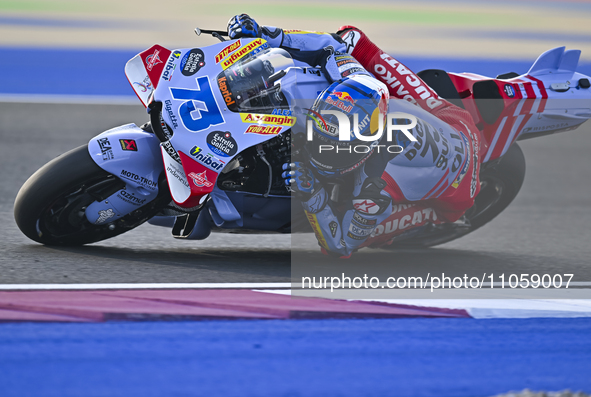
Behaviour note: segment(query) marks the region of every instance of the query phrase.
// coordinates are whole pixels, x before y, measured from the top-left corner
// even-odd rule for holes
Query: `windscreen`
[[[289,105],[285,97],[281,92],[281,86],[275,83],[287,68],[294,66],[293,60],[285,50],[275,48],[266,50],[238,62],[218,75],[218,85],[226,100],[226,104],[231,111],[240,112],[270,113],[275,109],[288,109]]]

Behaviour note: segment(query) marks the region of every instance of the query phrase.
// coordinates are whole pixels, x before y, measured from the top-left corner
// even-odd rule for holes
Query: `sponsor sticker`
[[[127,151],[137,151],[137,145],[134,139],[121,139],[119,140],[122,150]]]
[[[173,111],[172,110],[172,101],[167,99],[166,101],[165,99],[165,109],[169,117],[170,122],[172,123],[173,129],[174,129],[178,128],[178,121]]]
[[[344,43],[345,42],[346,46],[346,50],[345,50],[347,54],[351,54],[358,41],[361,36],[360,33],[353,30],[350,30],[343,38]]]
[[[328,245],[324,237],[321,229],[318,223],[318,221],[316,215],[311,213],[307,211],[305,211],[308,220],[313,230],[320,245],[324,248],[328,250],[329,250]]]
[[[158,64],[163,63],[163,62],[160,58],[160,50],[156,48],[153,54],[147,56],[145,61],[147,70],[150,71]]]
[[[369,220],[364,218],[356,212],[353,215],[353,220],[360,224],[360,225],[369,226],[373,226],[376,224],[376,220]]]
[[[178,181],[184,186],[188,188],[189,186],[188,182],[185,179],[182,168],[180,168],[180,164],[178,164],[178,167],[174,165],[176,163],[170,163],[166,168],[168,175],[173,177]]]
[[[175,61],[178,59],[173,56],[175,55],[171,55],[168,60],[166,64],[162,73],[161,78],[166,81],[170,81],[172,77],[172,75],[177,65],[176,65]]]
[[[184,76],[191,76],[198,72],[205,64],[204,58],[204,54],[202,50],[197,48],[198,49],[193,49],[186,53],[180,62],[181,72]]]
[[[406,229],[417,226],[421,226],[430,221],[434,222],[438,220],[438,218],[435,212],[432,208],[427,208],[415,210],[412,205],[408,205],[400,204],[397,211],[394,205],[393,207],[393,212],[398,212],[398,214],[389,217],[387,221],[382,223],[377,226],[371,236],[376,237],[382,235],[388,235],[395,232],[405,231]]]
[[[174,148],[170,142],[171,141],[167,141],[162,143],[161,142],[161,147],[165,150],[172,159],[178,163],[181,164],[181,160],[179,156],[177,151]]]
[[[245,132],[246,134],[251,133],[262,135],[275,135],[279,134],[282,130],[282,127],[274,126],[266,126],[252,125],[248,127],[248,128]]]
[[[354,207],[356,211],[367,214],[375,214],[380,211],[379,210],[380,208],[373,200],[369,199],[356,199],[352,201]]]
[[[514,98],[515,96],[515,91],[513,87],[509,84],[505,84],[504,89],[504,90],[506,94],[509,98]]]
[[[101,150],[103,160],[105,161],[109,160],[114,159],[114,156],[111,145],[108,138],[99,138],[97,141],[98,145]]]
[[[369,236],[372,232],[374,228],[362,228],[357,226],[353,223],[351,223],[349,227],[349,232],[350,232],[355,235],[361,237],[365,237]]]
[[[272,112],[273,115],[280,115],[287,116],[291,116],[292,114],[291,110],[287,109],[273,109]]]
[[[349,113],[353,110],[353,106],[338,99],[334,99],[330,96],[337,93],[332,93],[327,97],[325,98],[325,102],[338,108],[345,112]],[[354,103],[351,98],[352,103]]]
[[[221,62],[222,69],[224,70],[228,68],[255,49],[260,46],[261,46],[267,42],[263,39],[259,38],[254,40],[247,44],[234,51],[229,57]]]
[[[333,221],[332,220],[329,224],[329,228],[332,236],[334,238],[336,235],[336,231],[337,233],[338,226],[337,222]]]
[[[197,161],[206,166],[216,171],[220,171],[224,167],[225,163],[212,155],[208,153],[204,153],[201,147],[195,146],[191,149],[190,153]]]
[[[96,219],[95,224],[101,224],[108,220],[109,219],[115,216],[115,213],[113,209],[110,208],[106,210],[101,210],[98,212],[99,216],[97,220]]]
[[[261,114],[245,113],[241,113],[240,115],[243,122],[246,123],[271,124],[277,125],[288,126],[292,126],[296,123],[296,118],[291,116]]]
[[[205,171],[204,171],[200,173],[193,172],[189,173],[188,177],[192,179],[194,183],[197,187],[212,187],[213,183],[208,180],[207,176]]]
[[[468,170],[470,163],[469,142],[468,141],[464,134],[460,133],[461,136],[464,142],[465,146],[468,151],[464,165],[461,170],[457,177],[454,181],[451,186],[454,188],[457,188],[463,179]]]
[[[132,172],[126,170],[122,170],[120,174],[120,177],[136,183],[151,190],[155,190],[156,186],[157,186],[157,182],[138,175]]]
[[[215,61],[216,65],[218,63],[227,56],[231,53],[238,49],[241,45],[241,40],[237,40],[237,41],[229,45],[220,51],[215,57]]]
[[[125,202],[136,206],[140,206],[144,204],[146,202],[146,198],[142,199],[138,197],[136,197],[134,193],[128,193],[125,189],[120,191],[117,195],[118,199],[119,199]]]
[[[140,82],[133,82],[134,87],[137,89],[135,90],[143,93],[150,92],[153,90],[152,84],[149,77],[147,76],[142,80],[141,84]]]
[[[289,30],[283,30],[284,34],[328,34],[324,32],[315,31],[299,30],[297,30],[293,29]]]
[[[230,132],[213,131],[209,134],[207,138],[207,144],[211,151],[215,154],[219,156],[226,157],[230,157],[236,154],[238,147],[237,143],[233,137],[232,137]]]
[[[227,106],[229,106],[235,104],[235,102],[232,97],[231,93],[228,88],[227,82],[227,78],[224,76],[220,78],[218,78],[218,86],[221,92],[225,102]]]

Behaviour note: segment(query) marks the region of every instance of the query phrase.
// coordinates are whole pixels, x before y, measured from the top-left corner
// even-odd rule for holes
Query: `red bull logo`
[[[353,105],[355,104],[355,100],[351,97],[349,93],[345,92],[334,92],[330,94],[333,95],[337,97],[340,100],[344,102],[348,102],[352,105]]]

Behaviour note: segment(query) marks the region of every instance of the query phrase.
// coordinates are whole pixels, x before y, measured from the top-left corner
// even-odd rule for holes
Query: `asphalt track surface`
[[[289,235],[243,235],[213,234],[205,241],[178,241],[172,238],[169,229],[147,225],[107,241],[83,247],[67,248],[46,247],[28,240],[16,227],[13,217],[13,203],[19,188],[34,171],[59,154],[88,142],[92,137],[109,128],[131,122],[141,124],[148,118],[141,106],[0,103],[0,162],[2,171],[0,175],[0,284],[39,283],[230,282],[270,282],[289,281],[292,242]],[[528,168],[524,185],[518,197],[505,212],[487,226],[457,241],[432,249],[391,252],[380,250],[364,250],[340,266],[354,272],[367,272],[368,263],[389,269],[397,276],[414,276],[436,271],[452,275],[495,273],[561,274],[574,273],[573,281],[591,281],[591,228],[591,187],[589,180],[591,141],[591,126],[587,124],[577,130],[522,142]],[[304,249],[303,257],[319,264],[320,273],[334,271],[335,262],[327,261],[315,250]]]

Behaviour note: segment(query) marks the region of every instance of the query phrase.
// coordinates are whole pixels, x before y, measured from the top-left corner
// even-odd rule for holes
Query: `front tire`
[[[101,168],[90,157],[87,146],[81,146],[66,153],[49,162],[32,175],[24,184],[17,195],[14,208],[14,216],[19,229],[28,237],[37,242],[48,245],[82,245],[107,239],[123,233],[136,227],[153,216],[171,200],[167,187],[163,183],[159,183],[159,193],[156,199],[114,222],[103,225],[94,225],[87,220],[84,210],[92,202],[105,199],[124,187],[125,183]]]

